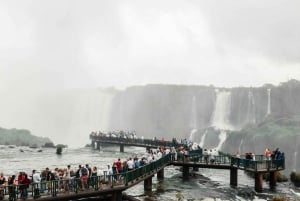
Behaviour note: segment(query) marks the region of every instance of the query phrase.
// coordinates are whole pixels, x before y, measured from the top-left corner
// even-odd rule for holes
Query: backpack
[[[81,175],[83,176],[88,175],[88,170],[86,168],[82,168],[81,171]]]

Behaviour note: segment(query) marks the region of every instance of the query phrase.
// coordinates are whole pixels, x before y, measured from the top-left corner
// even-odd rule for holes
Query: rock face
[[[256,154],[263,154],[266,147],[274,150],[278,147],[286,153],[288,168],[293,169],[300,167],[299,162],[295,157],[299,151],[299,147],[300,141],[299,137],[300,127],[300,103],[300,82],[295,79],[277,86],[267,84],[261,87],[253,88],[246,87],[230,88],[217,88],[210,86],[151,85],[132,87],[118,93],[117,92],[112,102],[111,116],[109,129],[133,129],[140,135],[146,137],[164,137],[169,139],[173,137],[182,138],[192,138],[194,141],[202,143],[204,147],[210,147],[214,148],[219,146],[223,150],[233,153],[237,151],[246,152],[253,152]],[[219,130],[226,130],[225,140],[220,144],[221,139]]]
[[[0,144],[4,145],[8,145],[27,146],[33,147],[35,148],[40,147],[46,143],[51,143],[51,140],[48,138],[42,137],[38,137],[31,134],[30,131],[23,129],[10,129],[0,128]]]

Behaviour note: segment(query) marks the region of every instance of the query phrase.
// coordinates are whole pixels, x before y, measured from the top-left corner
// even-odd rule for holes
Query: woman
[[[9,177],[8,182],[8,187],[9,197],[9,201],[15,201],[16,199],[16,188],[17,182],[16,184],[16,179],[15,175],[11,175],[13,176]]]
[[[96,166],[95,165],[92,169],[91,178],[91,183],[93,188],[98,188],[97,183],[98,183],[98,179],[97,174],[98,171]]]

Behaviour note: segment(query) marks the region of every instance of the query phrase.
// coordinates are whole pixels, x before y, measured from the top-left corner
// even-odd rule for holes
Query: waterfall
[[[233,130],[233,126],[230,124],[229,120],[231,105],[231,92],[227,91],[220,91],[216,90],[216,97],[215,108],[212,117],[212,121],[211,119],[212,124],[211,125],[217,129],[228,130]]]
[[[254,124],[256,123],[255,110],[255,103],[254,99],[253,94],[250,90],[248,93],[248,98],[247,113],[246,124]]]
[[[195,134],[197,131],[197,111],[196,102],[196,98],[194,95],[192,99],[191,110],[191,128],[192,128],[190,132],[189,139],[189,141],[195,141]]]
[[[298,153],[296,150],[294,153],[294,170],[296,173],[297,169],[297,157]]]
[[[240,142],[238,150],[239,153],[243,153],[242,152],[241,148],[243,143],[243,138]]]
[[[195,134],[197,131],[197,129],[192,129],[190,133],[189,140],[189,141],[194,142],[195,140]]]
[[[271,89],[269,89],[271,88],[267,89],[268,102],[267,103],[267,112],[266,116],[270,115],[271,113]]]
[[[204,145],[205,139],[207,134],[207,130],[205,130],[205,132],[203,134],[199,143],[199,146],[202,148]]]
[[[222,146],[226,139],[227,135],[226,131],[222,130],[220,131],[219,140],[220,140],[219,143],[215,149],[217,150],[217,151],[221,149]]]
[[[216,148],[214,149],[218,150],[221,148],[227,137],[227,133],[226,130],[233,130],[233,126],[230,123],[229,116],[230,118],[231,104],[231,92],[229,91],[222,91],[216,90],[216,99],[214,111],[211,120],[211,124],[215,129],[219,129],[220,131],[219,136],[219,140],[220,140]]]

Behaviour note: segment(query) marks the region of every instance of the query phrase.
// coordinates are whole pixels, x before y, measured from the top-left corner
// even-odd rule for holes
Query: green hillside
[[[45,143],[49,143],[52,141],[48,138],[42,137],[38,137],[31,134],[30,131],[23,129],[18,129],[12,128],[14,129],[9,129],[1,128],[0,126],[0,144],[3,145],[8,145],[27,146],[41,146],[45,144]]]

